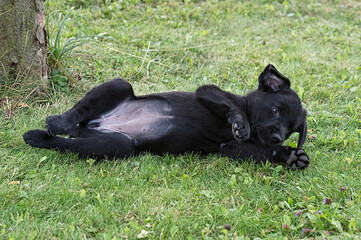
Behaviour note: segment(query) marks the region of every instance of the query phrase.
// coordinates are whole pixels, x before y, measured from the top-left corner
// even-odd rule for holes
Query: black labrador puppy
[[[239,96],[222,90],[214,85],[206,85],[201,87],[195,92],[172,92],[152,94],[143,96],[135,96],[131,85],[123,79],[115,79],[96,87],[87,93],[74,107],[62,114],[49,116],[46,121],[46,130],[33,130],[26,132],[23,136],[25,142],[35,147],[75,152],[82,157],[125,157],[145,151],[157,154],[197,151],[204,153],[216,153],[236,159],[252,159],[257,162],[269,161],[287,165],[294,169],[303,169],[309,165],[309,158],[301,148],[305,141],[307,130],[306,113],[297,94],[290,87],[290,81],[284,76],[272,65],[268,65],[259,77],[259,88],[245,96]],[[299,132],[298,148],[281,145],[293,132]],[[56,136],[66,134],[71,138]]]

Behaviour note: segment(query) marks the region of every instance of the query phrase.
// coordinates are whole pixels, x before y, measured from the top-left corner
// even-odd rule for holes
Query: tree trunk
[[[46,32],[43,0],[0,0],[0,82],[2,87],[15,80],[23,79],[30,80],[37,86],[45,86],[47,82],[47,36]]]

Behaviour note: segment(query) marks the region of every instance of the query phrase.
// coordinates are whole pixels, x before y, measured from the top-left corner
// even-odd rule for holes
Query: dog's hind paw
[[[50,135],[49,134],[48,132],[44,130],[37,129],[35,130],[31,130],[23,134],[23,138],[24,142],[34,147],[45,148],[47,148],[49,144],[52,140],[54,137]]]
[[[54,135],[58,135],[67,134],[68,132],[71,128],[67,122],[64,116],[65,115],[49,115],[46,120],[46,124],[45,128],[48,130],[49,134]]]
[[[309,166],[310,161],[309,158],[303,149],[297,148],[293,149],[292,149],[289,154],[288,159],[286,159],[285,164],[291,168],[291,169],[295,170],[299,169],[303,169]]]

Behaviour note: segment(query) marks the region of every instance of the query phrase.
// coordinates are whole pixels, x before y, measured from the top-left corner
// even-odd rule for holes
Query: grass
[[[72,50],[63,64],[78,79],[78,84],[54,85],[45,101],[38,103],[28,99],[2,100],[0,123],[0,236],[5,239],[124,239],[286,239],[305,238],[328,239],[361,239],[360,150],[361,126],[361,64],[361,31],[360,4],[357,0],[343,1],[210,1],[111,1],[57,0],[45,2],[48,13],[59,10],[74,20],[62,28],[64,40],[78,35],[99,36],[91,46],[80,46]],[[120,76],[130,81],[138,94],[176,90],[194,91],[200,84],[215,84],[234,93],[243,94],[257,87],[257,77],[268,63],[273,63],[283,74],[291,79],[292,86],[299,94],[308,113],[309,135],[304,147],[311,159],[311,166],[303,171],[292,171],[281,166],[259,165],[250,162],[240,163],[214,155],[204,156],[195,153],[161,156],[147,154],[127,159],[111,159],[97,163],[93,159],[82,160],[69,153],[63,154],[54,151],[31,148],[23,142],[21,136],[25,131],[43,127],[47,115],[60,113],[68,109],[90,88],[112,78]],[[49,18],[48,23],[50,29],[58,26],[57,19]],[[295,135],[286,144],[295,145],[297,140]]]

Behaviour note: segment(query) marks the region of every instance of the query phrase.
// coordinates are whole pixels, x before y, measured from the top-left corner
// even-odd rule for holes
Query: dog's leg
[[[134,153],[135,153],[135,140],[126,135],[117,133],[105,134],[87,138],[79,138],[73,139],[65,138],[57,136],[50,135],[47,131],[38,129],[29,131],[23,134],[23,138],[26,143],[34,147],[50,149],[55,149],[61,152],[68,151],[78,154],[81,157],[86,157],[103,158],[104,156],[113,157],[127,157]]]
[[[196,95],[199,100],[213,113],[226,121],[231,125],[234,138],[238,141],[241,142],[248,140],[250,136],[250,126],[245,113],[242,111],[246,108],[246,104],[243,97],[238,96],[224,91],[214,85],[206,85],[201,87],[196,91]]]
[[[61,134],[68,134],[73,127],[79,123],[93,119],[98,116],[116,107],[120,102],[125,101],[129,99],[134,98],[134,93],[131,85],[126,81],[122,79],[116,79],[106,82],[99,86],[94,88],[87,93],[74,107],[60,115],[52,115],[47,118],[46,123],[46,128],[50,133],[54,135]]]
[[[245,143],[239,144],[236,140],[228,143],[221,146],[219,153],[222,156],[226,156],[230,158],[242,160],[251,159],[257,162],[264,162],[269,161],[275,163],[283,164],[293,169],[294,170],[307,168],[310,162],[310,161],[307,155],[303,149],[299,148],[294,148],[287,146],[264,146],[256,144],[250,143]]]

